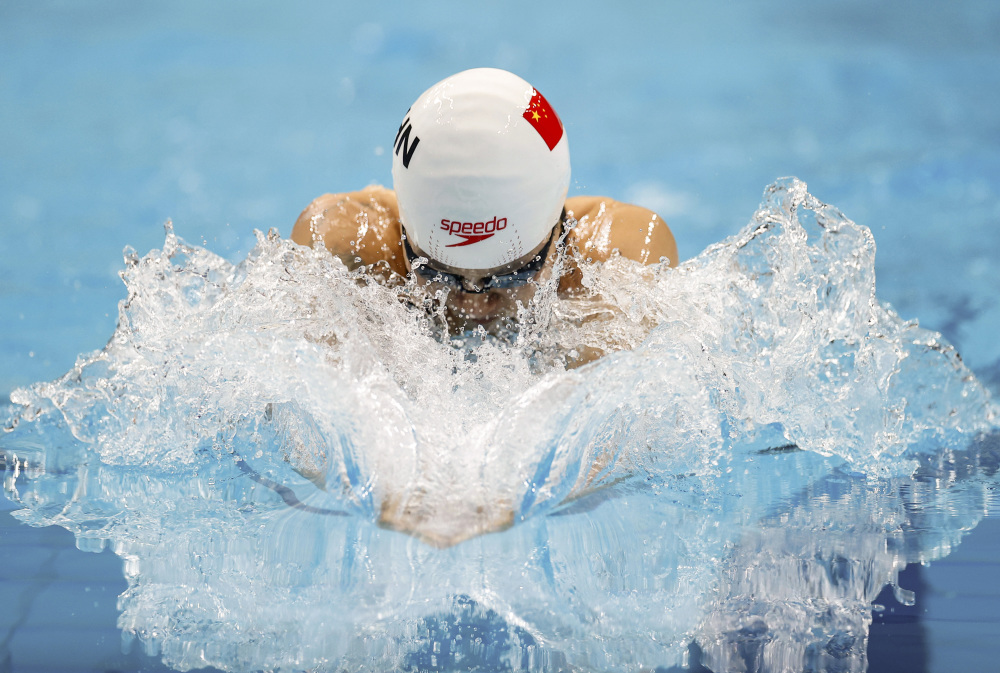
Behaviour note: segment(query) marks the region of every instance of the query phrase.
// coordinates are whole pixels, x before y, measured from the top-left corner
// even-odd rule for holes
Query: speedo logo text
[[[505,229],[507,225],[507,217],[494,217],[489,220],[477,222],[464,222],[456,220],[442,219],[440,226],[441,230],[451,235],[460,237],[462,240],[445,247],[459,247],[474,244],[491,237],[498,231]]]

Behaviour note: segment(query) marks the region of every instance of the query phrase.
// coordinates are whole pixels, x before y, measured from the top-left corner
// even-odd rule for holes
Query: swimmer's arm
[[[578,225],[572,236],[572,242],[586,258],[596,261],[606,261],[616,250],[621,256],[646,264],[653,264],[667,258],[671,267],[678,265],[678,254],[675,239],[665,221],[654,212],[645,208],[604,197],[579,196],[567,199],[567,213],[578,220]]]
[[[578,223],[567,239],[570,247],[576,250],[580,261],[604,262],[616,252],[623,257],[645,264],[653,264],[666,257],[672,267],[678,264],[677,246],[671,231],[662,218],[648,209],[603,197],[581,196],[567,199],[566,206],[568,215],[577,219]],[[610,351],[620,350],[628,345],[610,342],[603,347],[592,344],[582,344],[575,347],[566,363],[568,368],[576,368],[597,360]],[[568,297],[584,292],[581,270],[571,263],[560,281],[560,293]]]
[[[290,236],[294,242],[311,247],[320,242],[334,255],[339,257],[350,270],[364,266],[377,266],[404,276],[407,270],[401,245],[401,229],[395,195],[393,191],[380,186],[371,186],[359,191],[322,195],[309,204],[297,219]]]

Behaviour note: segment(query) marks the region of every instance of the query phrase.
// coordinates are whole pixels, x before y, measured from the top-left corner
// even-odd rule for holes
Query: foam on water
[[[877,301],[872,233],[809,195],[803,182],[788,179],[771,186],[747,228],[677,267],[642,267],[622,259],[582,269],[589,298],[561,299],[543,286],[510,338],[445,339],[433,304],[410,285],[385,286],[348,271],[337,259],[268,234],[239,265],[182,241],[168,228],[164,247],[141,257],[127,250],[119,327],[103,351],[83,356],[64,378],[13,392],[15,407],[1,445],[9,461],[7,491],[25,507],[16,515],[32,525],[59,524],[74,532],[82,549],[110,545],[124,560],[129,589],[121,598],[121,626],[178,668],[269,669],[431,667],[461,659],[514,669],[668,664],[679,659],[694,636],[717,662],[732,660],[755,579],[733,568],[762,567],[761,557],[812,560],[828,585],[817,608],[813,573],[792,583],[782,568],[760,582],[786,586],[755,612],[774,661],[864,657],[865,608],[903,564],[940,556],[981,513],[982,454],[994,455],[997,407],[949,344]],[[967,502],[910,550],[885,549],[908,521],[903,493],[923,492],[924,501]],[[967,469],[955,489],[918,487],[920,474],[958,450]],[[846,579],[823,564],[833,553],[867,566]],[[609,355],[577,370],[564,365],[590,348],[604,348]]]

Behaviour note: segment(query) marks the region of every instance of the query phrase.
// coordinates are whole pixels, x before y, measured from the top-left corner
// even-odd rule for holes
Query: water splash
[[[640,267],[622,258],[582,269],[589,298],[563,299],[545,286],[522,315],[522,332],[511,339],[443,339],[438,315],[420,310],[414,286],[371,283],[324,252],[307,250],[269,233],[239,265],[180,240],[169,226],[163,248],[141,257],[127,250],[118,328],[103,351],[83,356],[64,378],[13,392],[9,430],[0,440],[15,470],[5,482],[25,522],[66,526],[86,549],[110,544],[127,562],[121,626],[180,668],[210,664],[235,670],[415,666],[427,643],[448,640],[455,656],[499,662],[510,668],[619,667],[625,662],[661,665],[677,659],[693,636],[720,662],[732,656],[730,633],[750,630],[733,607],[749,589],[719,578],[779,545],[761,533],[776,510],[806,511],[794,558],[829,557],[811,522],[822,507],[788,503],[833,475],[864,474],[834,508],[835,530],[870,530],[849,551],[877,568],[814,614],[795,608],[813,583],[789,583],[792,600],[760,611],[769,643],[807,642],[801,634],[786,641],[772,634],[800,618],[842,656],[844,628],[866,629],[853,615],[905,561],[905,553],[871,555],[889,529],[900,530],[900,487],[923,462],[992,436],[998,412],[988,393],[940,336],[902,319],[876,298],[872,233],[811,196],[799,180],[773,184],[746,229],[676,268]],[[850,507],[868,498],[894,514],[860,525]],[[505,636],[458,646],[455,636],[493,628]],[[567,369],[565,363],[594,348],[609,354],[584,368]],[[377,521],[436,545],[462,544],[442,551],[373,525]],[[760,650],[777,661],[806,654],[777,645]],[[954,521],[935,528],[951,536]]]

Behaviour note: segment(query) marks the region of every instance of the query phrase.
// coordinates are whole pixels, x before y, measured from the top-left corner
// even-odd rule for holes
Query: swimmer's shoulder
[[[377,184],[358,191],[323,195],[313,200],[302,212],[295,223],[290,237],[294,242],[311,247],[320,243],[343,261],[348,268],[354,269],[364,265],[387,276],[393,273],[403,276],[407,273],[402,242],[402,231],[395,192]]]
[[[678,264],[678,253],[675,239],[666,222],[654,212],[642,207],[599,196],[579,196],[566,199],[567,214],[578,221],[568,237],[568,243],[579,251],[581,257],[594,261],[606,261],[616,250],[621,256],[646,264],[652,264],[667,258],[671,267]]]

